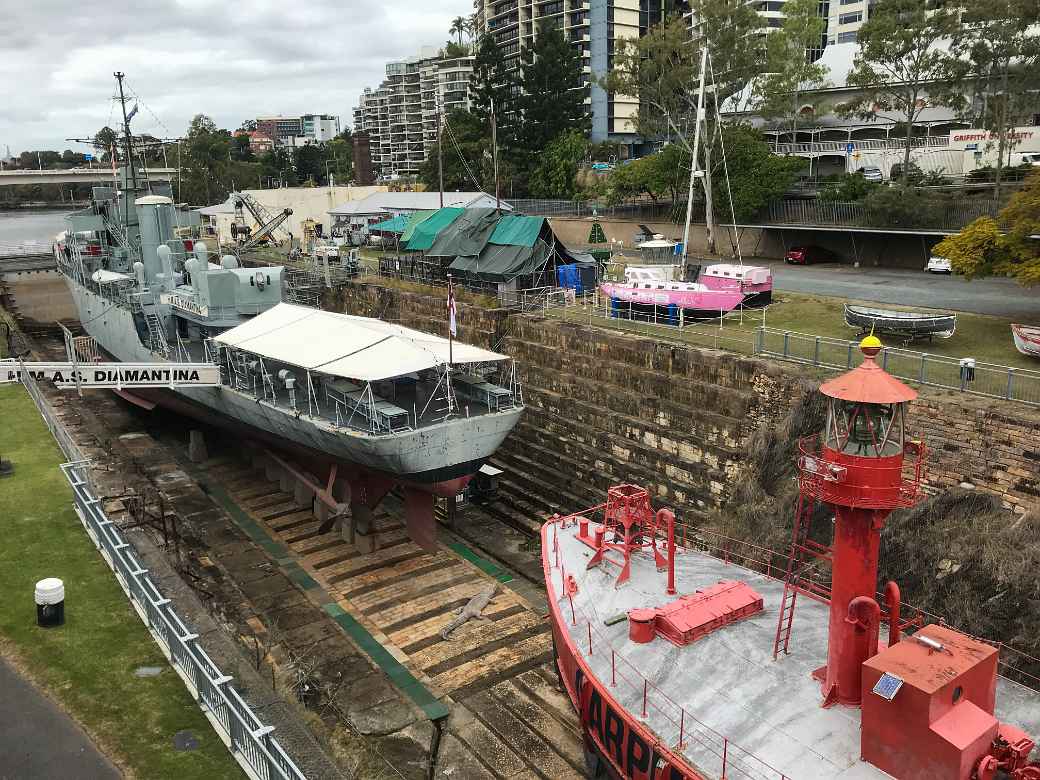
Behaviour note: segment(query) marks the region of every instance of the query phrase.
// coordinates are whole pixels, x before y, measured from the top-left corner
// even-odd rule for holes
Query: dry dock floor
[[[469,599],[497,581],[479,567],[443,544],[432,554],[412,543],[398,518],[384,508],[376,513],[380,549],[366,555],[342,539],[338,528],[319,535],[319,522],[261,472],[236,459],[213,458],[201,468],[218,480],[237,505],[290,551],[296,563],[439,698],[447,697],[455,704],[442,751],[470,753],[466,777],[535,778],[583,778],[584,762],[576,718],[552,668],[550,627],[546,618],[507,584],[500,584],[481,621],[470,620],[445,641],[439,633]]]

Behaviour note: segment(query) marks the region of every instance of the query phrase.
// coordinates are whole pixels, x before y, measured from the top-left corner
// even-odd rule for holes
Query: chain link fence
[[[970,358],[957,359],[918,351],[886,347],[878,358],[880,366],[897,378],[924,385],[1040,406],[1040,371],[980,362]],[[834,370],[848,370],[859,364],[858,342],[759,326],[755,339],[755,353],[762,356]]]
[[[39,386],[22,364],[21,370],[22,383],[33,399],[49,430],[70,462],[60,466],[73,491],[75,510],[90,538],[112,570],[132,605],[223,741],[248,776],[256,780],[304,780],[304,775],[272,736],[273,728],[262,722],[231,684],[233,679],[220,670],[199,643],[199,637],[176,613],[170,600],[164,597],[141,564],[137,553],[112,520],[107,517],[89,481],[88,463],[82,452],[55,417]]]

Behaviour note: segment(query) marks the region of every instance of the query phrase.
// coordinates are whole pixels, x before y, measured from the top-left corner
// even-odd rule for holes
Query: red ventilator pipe
[[[891,647],[900,641],[901,633],[899,622],[900,618],[900,608],[901,596],[899,587],[897,583],[893,581],[888,581],[885,587],[884,595],[889,617],[889,633],[888,646]]]
[[[659,528],[663,520],[667,522],[668,534],[668,550],[667,554],[668,562],[668,580],[666,593],[670,595],[676,594],[675,579],[675,544],[674,529],[675,521],[674,514],[668,509],[664,508],[658,510],[656,519]]]

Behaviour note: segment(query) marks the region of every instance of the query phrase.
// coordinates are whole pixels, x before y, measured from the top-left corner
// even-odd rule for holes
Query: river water
[[[20,210],[0,211],[0,246],[27,243],[39,243],[46,249],[52,244],[54,236],[64,229],[64,218],[68,212],[58,209],[18,209]]]

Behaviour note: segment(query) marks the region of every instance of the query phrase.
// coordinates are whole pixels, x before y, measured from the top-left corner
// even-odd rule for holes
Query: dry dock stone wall
[[[460,300],[458,316],[460,339],[509,354],[518,360],[528,410],[495,459],[509,470],[507,486],[550,499],[563,512],[603,501],[608,485],[630,481],[649,487],[658,502],[671,505],[691,521],[723,505],[735,480],[740,480],[751,435],[761,426],[779,426],[805,387],[805,372],[795,366],[694,347],[678,346],[539,316],[525,316]],[[1040,506],[1040,409],[925,389],[913,408],[912,427],[930,446],[927,488],[931,493],[963,484],[997,495],[1007,509],[1022,513]],[[383,318],[426,331],[446,334],[444,296],[359,283],[326,293],[325,309]]]

